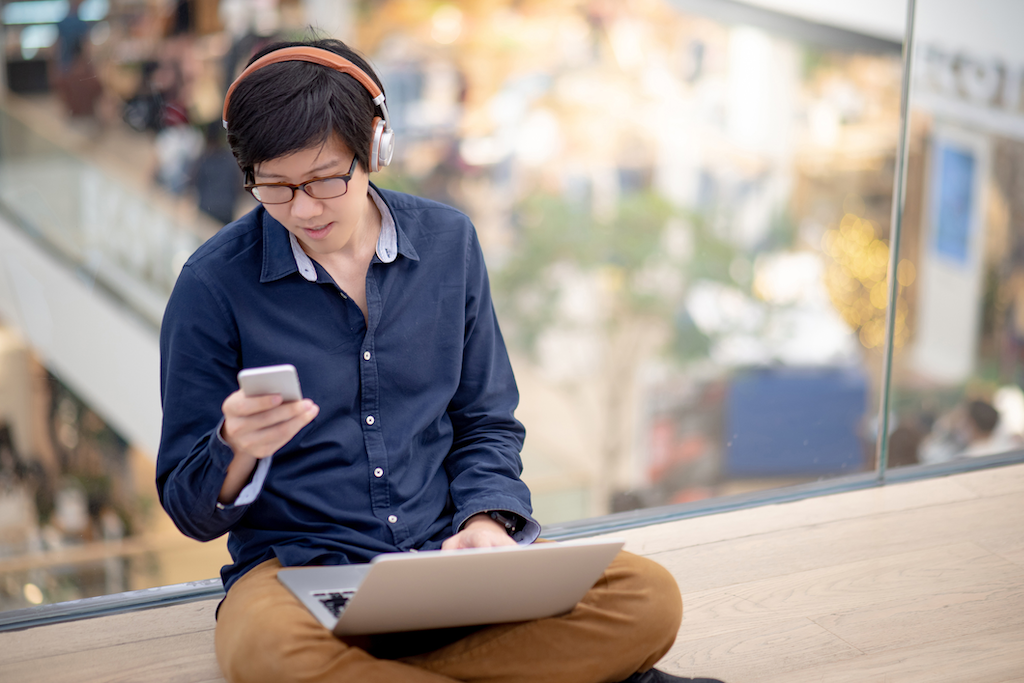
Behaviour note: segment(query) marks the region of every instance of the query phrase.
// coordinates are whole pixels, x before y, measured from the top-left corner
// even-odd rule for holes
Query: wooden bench
[[[887,681],[916,683],[1024,681],[1024,465],[1014,465],[664,523],[617,533],[627,539],[629,549],[657,559],[673,572],[683,590],[686,614],[676,643],[661,667],[682,676],[711,675],[732,683],[798,683]],[[215,598],[206,600],[0,633],[0,682],[222,682],[213,650]]]

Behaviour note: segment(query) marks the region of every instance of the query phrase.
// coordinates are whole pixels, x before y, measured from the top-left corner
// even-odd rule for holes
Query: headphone
[[[383,91],[365,72],[348,60],[328,50],[310,47],[289,47],[272,51],[250,64],[234,81],[228,89],[224,102],[222,120],[225,130],[228,126],[227,115],[231,95],[240,82],[255,71],[271,64],[287,61],[303,61],[321,65],[351,76],[357,80],[369,93],[375,106],[381,110],[383,117],[374,117],[372,124],[373,133],[369,158],[370,164],[369,172],[377,172],[391,163],[394,150],[394,132],[391,125]]]

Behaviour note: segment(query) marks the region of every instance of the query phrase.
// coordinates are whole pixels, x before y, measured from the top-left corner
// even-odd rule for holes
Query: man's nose
[[[295,195],[291,203],[291,212],[296,218],[305,219],[315,217],[321,214],[323,209],[323,202],[310,196],[304,190],[296,190]]]

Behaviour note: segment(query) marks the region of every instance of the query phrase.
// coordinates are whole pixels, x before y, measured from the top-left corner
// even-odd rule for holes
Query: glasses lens
[[[305,185],[305,191],[311,196],[318,199],[327,199],[337,197],[346,193],[347,189],[347,178],[343,177],[332,177],[314,181]]]
[[[251,193],[258,201],[268,204],[288,203],[294,194],[292,188],[286,186],[266,185],[256,186],[251,188]]]

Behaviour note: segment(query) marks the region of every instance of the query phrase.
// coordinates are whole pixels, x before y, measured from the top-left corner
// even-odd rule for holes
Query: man
[[[533,622],[348,639],[334,638],[275,578],[280,566],[366,562],[379,553],[533,543],[541,529],[531,516],[529,491],[519,478],[524,430],[513,414],[519,397],[491,303],[487,275],[474,230],[465,215],[440,204],[374,187],[367,176],[389,162],[392,138],[380,83],[364,60],[339,41],[275,44],[257,56],[229,90],[224,115],[232,150],[260,207],[219,232],[187,261],[169,301],[161,334],[164,425],[156,475],[161,502],[183,533],[206,541],[228,532],[233,563],[221,571],[227,594],[219,610],[215,641],[219,663],[229,681],[518,681],[684,681],[651,668],[672,645],[682,615],[679,591],[671,575],[649,560],[623,552],[571,614]],[[306,399],[283,404],[278,396],[249,397],[236,388],[239,369],[282,363],[296,365]]]

